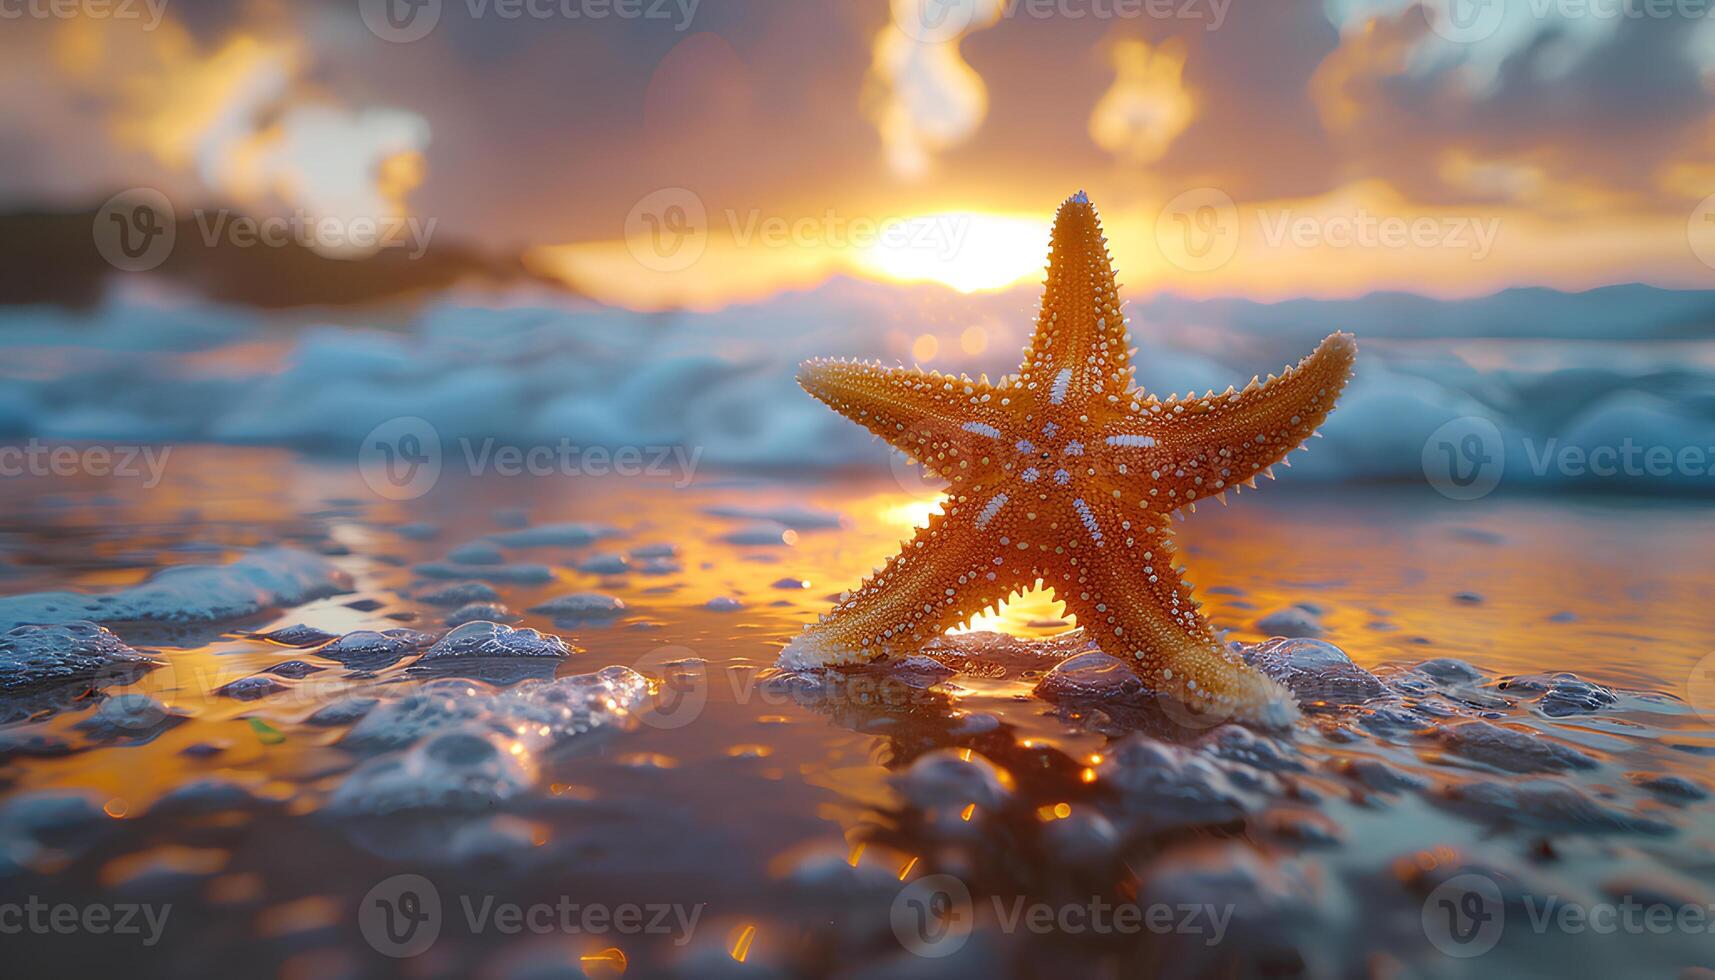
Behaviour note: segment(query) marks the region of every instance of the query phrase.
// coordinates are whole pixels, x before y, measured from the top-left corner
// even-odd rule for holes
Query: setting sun
[[[902,282],[934,281],[965,293],[1002,288],[1038,277],[1043,270],[1046,238],[1041,222],[1021,217],[971,212],[943,212],[913,218],[901,223],[902,234],[893,235],[862,250],[854,259],[859,269],[876,278]]]

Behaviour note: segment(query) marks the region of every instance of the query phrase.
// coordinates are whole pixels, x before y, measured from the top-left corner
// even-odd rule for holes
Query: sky
[[[5,0],[1,1],[0,210],[93,209],[121,190],[158,189],[182,212],[236,211],[338,222],[413,220],[447,240],[524,254],[531,267],[619,306],[716,308],[843,275],[994,290],[1041,276],[1052,209],[1078,188],[1096,200],[1129,292],[1262,298],[1354,296],[1386,288],[1459,298],[1526,284],[1578,290],[1621,281],[1707,288],[1715,270],[1715,0],[961,0],[297,0]],[[361,254],[348,237],[314,239],[329,255]]]

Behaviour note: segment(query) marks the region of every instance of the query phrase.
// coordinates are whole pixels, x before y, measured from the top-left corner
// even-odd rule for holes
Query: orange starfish
[[[1020,589],[1046,583],[1103,650],[1129,663],[1150,687],[1211,715],[1279,725],[1297,716],[1290,693],[1249,666],[1218,639],[1176,566],[1170,521],[1174,512],[1248,484],[1303,443],[1326,417],[1349,377],[1357,346],[1350,334],[1334,333],[1297,366],[1240,390],[1161,400],[1134,387],[1128,333],[1098,216],[1082,191],[1062,204],[1053,227],[1047,282],[1037,325],[1019,374],[995,382],[840,360],[814,360],[802,365],[798,379],[806,391],[921,463],[950,484],[942,510],[894,558],[786,647],[781,664],[797,668],[862,662],[912,649]]]

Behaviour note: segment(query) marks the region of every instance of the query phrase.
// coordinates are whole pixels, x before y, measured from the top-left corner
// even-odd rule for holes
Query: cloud
[[[899,176],[919,177],[927,172],[935,154],[970,138],[987,113],[987,92],[981,78],[959,54],[960,38],[996,23],[1002,12],[1002,0],[892,0],[892,19],[875,40],[872,74],[865,100],[867,113],[879,130],[891,170]]]
[[[1170,39],[1155,47],[1139,40],[1123,40],[1115,44],[1111,55],[1116,72],[1115,83],[1096,105],[1090,121],[1090,134],[1097,144],[1125,160],[1136,163],[1151,163],[1163,157],[1172,142],[1190,123],[1196,104],[1184,87],[1183,75],[1187,54],[1186,46],[1181,39]]]
[[[80,18],[44,25],[53,59],[54,92],[105,136],[105,158],[117,157],[123,166],[92,167],[74,158],[62,164],[85,173],[91,196],[143,183],[198,204],[238,205],[261,216],[298,212],[314,220],[382,220],[406,214],[406,196],[422,179],[430,124],[415,112],[377,107],[353,108],[314,82],[315,52],[290,21],[263,16],[219,38],[203,40],[170,16],[148,31],[123,21]],[[37,134],[49,146],[62,146],[63,125],[38,118],[47,131]],[[351,254],[345,235],[335,244],[311,243],[328,254]]]

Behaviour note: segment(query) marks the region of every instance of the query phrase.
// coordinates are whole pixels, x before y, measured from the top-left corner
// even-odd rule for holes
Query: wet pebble
[[[261,634],[253,634],[254,638],[289,647],[301,648],[318,646],[336,638],[337,634],[330,633],[304,624],[297,624]]]
[[[1318,976],[1334,974],[1322,958],[1335,953],[1314,931],[1322,892],[1301,863],[1266,858],[1244,842],[1233,841],[1172,851],[1143,871],[1138,904],[1172,908],[1174,922],[1130,964],[1138,975],[1162,977],[1249,976]]]
[[[413,571],[424,578],[465,580],[475,579],[498,583],[530,585],[547,583],[554,579],[554,573],[548,566],[537,564],[514,564],[470,565],[448,562],[430,562],[414,566]]]
[[[1435,658],[1416,664],[1415,671],[1440,684],[1466,684],[1478,682],[1484,677],[1482,672],[1467,662],[1454,658]]]
[[[452,728],[471,726],[540,744],[557,743],[599,729],[625,726],[649,703],[649,681],[632,669],[615,665],[589,674],[572,675],[547,681],[529,681],[505,692],[475,680],[438,680],[400,698],[382,702],[366,713],[339,742],[340,747],[364,753],[402,747],[429,735]]]
[[[604,553],[591,556],[577,564],[577,569],[582,572],[599,575],[615,575],[624,574],[631,570],[631,563],[625,555],[620,553]]]
[[[477,602],[495,602],[501,598],[499,592],[486,583],[477,581],[461,581],[420,593],[415,597],[421,602],[441,606],[460,606]]]
[[[1100,700],[1127,701],[1153,697],[1154,693],[1129,666],[1119,659],[1100,651],[1092,650],[1077,654],[1057,664],[1044,675],[1033,690],[1037,696],[1049,700]]]
[[[429,668],[451,664],[456,661],[479,659],[549,658],[558,659],[569,656],[571,652],[563,640],[553,634],[544,634],[530,628],[515,628],[494,622],[474,621],[457,627],[433,644],[414,664],[413,668]]]
[[[180,816],[249,809],[257,803],[256,797],[243,785],[228,779],[216,777],[204,777],[182,784],[160,798],[150,809],[150,814]]]
[[[183,720],[186,716],[173,710],[149,695],[141,693],[128,693],[105,698],[88,717],[78,722],[77,727],[86,731],[92,739],[101,740],[141,736]]]
[[[617,616],[625,610],[626,604],[617,597],[595,592],[582,592],[560,596],[531,607],[530,612],[559,620],[602,619]]]
[[[1661,835],[1672,831],[1665,823],[1597,803],[1573,786],[1563,783],[1540,780],[1511,783],[1482,780],[1449,785],[1438,798],[1440,802],[1481,822],[1502,826],[1518,826],[1553,832],[1598,834],[1603,833],[1638,833]]]
[[[1229,822],[1242,816],[1250,806],[1241,790],[1208,757],[1184,747],[1165,743],[1136,732],[1111,745],[1098,768],[1098,781],[1121,794],[1128,815],[1146,825],[1166,825]]]
[[[1317,612],[1301,603],[1275,610],[1257,619],[1254,624],[1258,630],[1268,635],[1291,638],[1312,638],[1321,636],[1325,629]]]
[[[253,701],[286,690],[286,686],[271,677],[256,675],[235,680],[217,689],[215,693],[222,696],[244,701]]]
[[[720,596],[709,600],[704,606],[709,610],[717,612],[734,612],[743,609],[743,603],[734,597]]]
[[[498,546],[487,540],[479,540],[464,544],[448,552],[447,560],[453,563],[471,565],[497,565],[504,562],[505,556]]]
[[[1614,704],[1618,699],[1613,691],[1601,685],[1585,680],[1570,672],[1527,675],[1503,678],[1495,684],[1495,689],[1515,695],[1532,695],[1537,708],[1544,716],[1555,717],[1592,713]]]
[[[1069,816],[1051,821],[1043,827],[1043,840],[1056,862],[1075,866],[1092,867],[1112,859],[1120,843],[1119,832],[1108,818],[1088,807],[1075,807]]]
[[[445,617],[444,623],[449,626],[461,626],[470,622],[485,621],[504,623],[516,622],[520,617],[505,605],[491,602],[477,602],[464,605]]]
[[[916,654],[896,660],[888,661],[882,667],[887,677],[898,680],[914,688],[921,689],[929,688],[955,675],[957,671],[930,657]]]
[[[1400,792],[1420,790],[1428,786],[1428,781],[1375,758],[1345,758],[1336,760],[1331,764],[1334,771],[1371,789],[1381,792]]]
[[[334,792],[326,809],[338,816],[377,816],[422,809],[480,812],[493,809],[529,791],[535,780],[533,768],[523,754],[511,751],[503,735],[479,729],[455,729],[432,736],[407,751],[389,754],[370,760],[348,775]]]
[[[1468,720],[1441,726],[1434,736],[1449,753],[1511,772],[1525,773],[1594,768],[1598,764],[1595,759],[1578,750],[1536,734],[1503,727],[1481,720]]]
[[[1632,773],[1628,776],[1632,783],[1661,797],[1679,801],[1694,801],[1708,798],[1709,794],[1708,790],[1699,784],[1678,775],[1647,773]]]
[[[288,660],[266,668],[265,673],[292,679],[300,679],[311,674],[325,670],[327,668],[301,660]]]
[[[720,540],[729,544],[752,546],[785,546],[795,541],[795,532],[784,525],[769,521],[759,521],[744,525],[722,536]]]
[[[379,702],[377,698],[354,696],[346,696],[324,705],[308,717],[304,723],[321,727],[330,727],[351,724],[361,719],[371,711]]]
[[[71,681],[106,678],[109,683],[126,681],[161,661],[132,649],[106,627],[85,621],[49,625],[22,625],[0,634],[0,696]]]
[[[1329,642],[1305,638],[1270,639],[1244,649],[1245,659],[1263,673],[1281,683],[1293,692],[1302,707],[1358,704],[1386,694],[1388,688],[1375,675],[1355,664],[1343,650]]]
[[[76,791],[48,790],[20,793],[0,802],[0,879],[33,863],[52,852],[76,853],[82,850],[111,828],[114,823],[90,795]]]
[[[1304,771],[1306,767],[1286,743],[1266,735],[1260,735],[1248,728],[1234,724],[1224,724],[1204,736],[1200,743],[1200,747],[1221,758],[1256,769],[1273,772],[1290,771]]]
[[[620,534],[619,530],[609,525],[596,523],[567,522],[554,524],[532,526],[497,533],[489,536],[491,540],[507,548],[557,547],[580,547]]]
[[[989,810],[999,809],[1012,798],[1012,778],[982,755],[972,752],[967,760],[963,750],[943,748],[931,751],[919,757],[902,773],[893,778],[894,785],[911,804],[925,810],[941,807],[959,808],[972,803]]]
[[[338,661],[356,669],[379,669],[416,652],[435,640],[432,635],[404,628],[383,631],[361,630],[346,634],[335,641],[315,651],[316,655]]]

